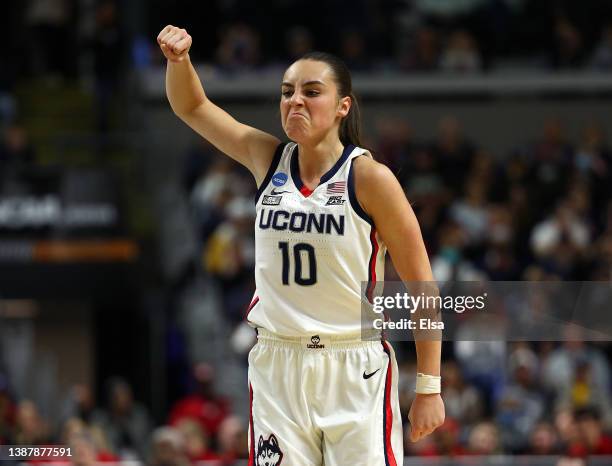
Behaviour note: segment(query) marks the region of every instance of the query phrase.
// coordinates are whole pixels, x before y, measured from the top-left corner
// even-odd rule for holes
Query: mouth
[[[305,115],[304,115],[300,113],[291,113],[288,118],[289,119],[296,117],[300,117],[306,119]]]

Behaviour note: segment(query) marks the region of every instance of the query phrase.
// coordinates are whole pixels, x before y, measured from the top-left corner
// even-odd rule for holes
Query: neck
[[[309,185],[317,185],[320,179],[337,161],[341,157],[344,147],[338,138],[329,138],[319,141],[314,144],[298,144],[299,154],[299,164],[300,176],[303,182]]]

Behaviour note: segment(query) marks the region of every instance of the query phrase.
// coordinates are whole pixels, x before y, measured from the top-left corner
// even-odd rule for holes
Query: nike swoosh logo
[[[279,195],[284,193],[288,193],[291,191],[276,191],[276,190],[274,187],[271,192],[272,195]]]
[[[380,370],[380,368],[375,371],[369,374],[366,374],[365,370],[363,374],[363,379],[368,379],[370,378]]]

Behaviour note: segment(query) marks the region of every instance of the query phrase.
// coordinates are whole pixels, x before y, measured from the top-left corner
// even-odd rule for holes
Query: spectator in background
[[[70,0],[30,0],[26,13],[26,22],[31,32],[31,61],[30,65],[32,73],[38,77],[43,77],[51,84],[57,84],[69,75],[71,55],[65,52],[66,43],[74,43],[70,38],[70,27],[73,14],[74,2]]]
[[[235,416],[229,416],[221,423],[218,434],[218,438],[219,452],[223,462],[224,466],[232,466],[236,461],[248,459],[249,455],[248,446],[248,431],[245,427],[244,422],[239,418]]]
[[[605,207],[605,202],[612,197],[612,154],[607,144],[603,129],[600,124],[591,121],[583,130],[580,142],[577,149],[574,161],[575,167],[591,188],[591,198],[594,212],[601,212]]]
[[[423,26],[418,29],[414,35],[414,39],[410,45],[400,50],[398,61],[401,70],[409,72],[413,71],[430,72],[437,70],[440,58],[440,35],[436,29],[427,26]]]
[[[24,400],[19,403],[17,407],[15,431],[14,437],[11,442],[17,445],[39,445],[49,443],[49,427],[47,423],[41,416],[35,404],[29,400]]]
[[[108,395],[109,407],[93,418],[93,424],[98,424],[112,444],[114,451],[118,453],[121,458],[126,459],[137,457],[144,458],[148,439],[151,429],[151,419],[145,407],[139,403],[134,401],[131,386],[124,380],[118,377],[108,380]]]
[[[193,462],[219,460],[219,456],[210,449],[209,438],[198,421],[190,418],[182,418],[176,425],[177,430],[181,432],[184,442],[184,449],[190,461]]]
[[[74,434],[71,438],[69,443],[71,450],[72,457],[71,460],[71,464],[77,466],[95,466],[99,464],[99,460],[97,456],[96,446],[92,438],[88,434],[83,432],[83,433]]]
[[[502,391],[496,405],[496,422],[501,430],[502,442],[506,451],[521,452],[527,448],[529,435],[544,413],[544,400],[538,388],[535,377],[538,370],[538,360],[534,352],[525,344],[519,343],[509,357],[509,371],[511,375],[511,381]]]
[[[478,247],[483,242],[488,231],[489,223],[489,210],[487,200],[486,183],[475,177],[467,178],[464,190],[465,195],[460,199],[454,202],[450,208],[450,216],[462,229],[466,233],[467,246]]]
[[[565,16],[560,15],[555,18],[552,57],[553,66],[558,69],[569,68],[575,68],[580,67],[583,63],[585,56],[584,39],[579,29]]]
[[[440,175],[436,161],[428,148],[424,147],[415,148],[399,170],[398,177],[412,204],[419,221],[425,244],[430,254],[437,250],[438,229],[444,215],[444,211],[451,196]]]
[[[461,456],[467,454],[467,450],[460,443],[461,430],[465,426],[451,417],[446,416],[444,424],[433,432],[436,455],[451,457]]]
[[[590,63],[591,67],[599,71],[608,71],[612,70],[612,21],[611,23],[606,24],[602,31],[600,41],[595,50],[591,58]]]
[[[67,398],[65,402],[63,417],[66,419],[76,418],[82,421],[86,424],[90,424],[95,414],[96,409],[94,396],[91,386],[87,384],[75,384],[70,390]]]
[[[445,361],[441,367],[442,383],[442,396],[445,402],[445,411],[447,416],[455,421],[462,427],[467,427],[473,424],[483,417],[483,402],[480,393],[473,386],[466,384],[458,364],[454,361]]]
[[[605,355],[598,349],[587,345],[584,340],[584,336],[580,328],[573,324],[567,324],[564,329],[562,346],[554,350],[544,362],[541,371],[541,380],[545,387],[552,391],[558,404],[564,387],[572,386],[575,379],[575,371],[579,363],[585,361],[589,363],[591,374],[591,388],[609,396],[610,384],[610,370]]]
[[[443,178],[446,185],[454,191],[455,195],[459,195],[464,185],[467,174],[472,164],[475,151],[473,144],[466,138],[461,124],[457,118],[453,116],[446,116],[441,118],[438,124],[438,134],[436,139],[433,143],[431,149],[438,164]]]
[[[409,123],[404,119],[392,117],[383,117],[377,119],[375,123],[377,135],[377,142],[375,151],[377,159],[389,167],[399,178],[401,182],[404,176],[403,172],[406,172],[406,176],[410,174],[412,170],[409,168],[412,163],[412,154],[415,149],[413,138],[413,130]]]
[[[95,96],[96,124],[99,135],[106,136],[110,128],[111,120],[111,108],[113,100],[120,88],[121,80],[126,73],[123,72],[126,42],[119,22],[117,5],[114,0],[103,0],[96,6],[95,27],[89,44],[93,54],[93,63],[95,82]],[[102,149],[105,141],[100,141]]]
[[[568,406],[560,406],[555,410],[554,419],[555,428],[559,436],[560,444],[560,448],[562,452],[567,453],[576,448],[580,448],[581,440],[574,414],[574,410]]]
[[[12,124],[5,129],[3,133],[3,137],[0,143],[0,175],[3,176],[8,172],[15,174],[20,172],[23,168],[31,165],[35,160],[35,150],[29,139],[27,131],[22,125],[16,124]]]
[[[532,251],[546,269],[566,279],[572,279],[579,255],[583,253],[590,240],[590,229],[583,219],[578,216],[569,202],[565,200],[560,202],[554,214],[545,219],[534,227],[530,240]]]
[[[566,136],[567,132],[560,120],[556,118],[549,118],[544,124],[542,137],[528,148],[526,158],[531,161],[530,174],[528,180],[529,184],[537,189],[537,197],[534,197],[535,208],[540,211],[550,211],[559,199],[564,195],[571,170],[574,150],[572,146],[567,140]]]
[[[490,207],[488,213],[487,243],[482,262],[482,267],[492,281],[501,280],[517,280],[520,276],[520,260],[515,253],[514,240],[514,236],[515,232],[512,224],[513,220],[512,214],[509,207],[503,204],[499,204]]]
[[[468,439],[468,450],[467,454],[474,455],[493,455],[502,453],[502,450],[499,439],[499,433],[497,427],[492,423],[488,421],[483,421],[474,426],[471,430]]]
[[[176,428],[164,426],[155,430],[152,435],[152,443],[151,454],[149,464],[152,466],[189,466],[190,463],[185,452],[185,443],[181,434]]]
[[[588,407],[577,410],[575,414],[580,442],[573,445],[569,448],[568,453],[574,456],[599,455],[612,455],[612,437],[604,432],[602,427],[600,414],[597,409]]]
[[[563,405],[567,405],[572,406],[576,409],[592,408],[597,410],[598,416],[602,415],[608,422],[612,421],[612,407],[610,403],[610,389],[605,387],[599,387],[594,381],[590,362],[586,359],[575,360],[574,379],[569,385],[560,388],[557,402]]]
[[[217,61],[221,70],[227,73],[238,73],[255,69],[260,63],[261,58],[260,43],[260,38],[257,32],[249,25],[242,23],[234,23],[224,28],[221,35],[220,44],[217,50]]]
[[[294,26],[288,30],[286,42],[288,61],[292,62],[299,59],[302,56],[314,49],[314,42],[312,34],[310,30],[303,26]]]
[[[482,68],[482,59],[475,40],[473,36],[466,30],[459,30],[452,33],[444,50],[441,54],[439,65],[440,70],[444,72],[473,73],[480,71]]]
[[[345,62],[349,69],[359,72],[368,71],[371,66],[367,49],[362,30],[346,30],[341,34],[340,41],[340,56]]]
[[[438,233],[438,252],[433,258],[431,263],[434,277],[438,281],[461,280],[479,280],[484,278],[484,274],[475,268],[473,264],[464,258],[464,248],[467,243],[467,234],[456,222],[449,220],[440,227]]]
[[[214,386],[215,374],[213,367],[206,363],[199,363],[194,366],[193,375],[196,387],[193,393],[179,400],[172,406],[168,421],[170,425],[175,426],[183,419],[188,418],[197,420],[204,432],[206,432],[216,441],[217,435],[221,424],[225,418],[229,415],[230,409],[229,401],[224,397],[217,394]]]
[[[557,434],[553,426],[548,422],[542,421],[537,424],[530,433],[529,438],[529,445],[526,454],[533,455],[557,455],[559,452],[559,442]]]

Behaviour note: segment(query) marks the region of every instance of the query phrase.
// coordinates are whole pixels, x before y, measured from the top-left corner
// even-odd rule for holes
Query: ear
[[[274,434],[271,434],[268,440],[271,444],[272,445],[276,448],[278,447],[278,442]]]
[[[258,450],[261,450],[263,447],[264,440],[262,435],[260,435],[258,446]]]
[[[338,108],[338,115],[342,118],[346,117],[347,116],[352,105],[352,100],[350,96],[346,96],[339,99]]]

